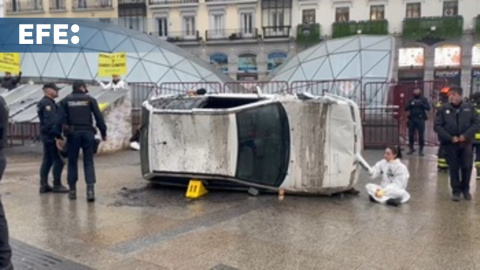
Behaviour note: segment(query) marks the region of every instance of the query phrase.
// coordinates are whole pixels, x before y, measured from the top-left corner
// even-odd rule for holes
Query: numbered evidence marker
[[[98,104],[99,106],[100,111],[104,111],[109,105],[108,103],[100,103]]]

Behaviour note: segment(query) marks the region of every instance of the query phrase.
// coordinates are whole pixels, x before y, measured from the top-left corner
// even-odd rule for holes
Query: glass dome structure
[[[149,35],[114,25],[87,19],[75,20],[82,30],[78,34],[81,44],[73,45],[52,45],[51,53],[28,52],[20,53],[21,68],[23,76],[50,80],[51,79],[70,80],[79,79],[91,81],[97,79],[109,80],[111,78],[98,78],[98,53],[127,52],[127,74],[121,77],[130,83],[153,83],[160,84],[164,82],[216,82],[223,83],[231,80],[229,77],[219,72],[196,56],[157,37]]]
[[[369,36],[359,35],[355,36],[326,41],[299,53],[290,58],[283,64],[276,69],[267,79],[271,81],[286,81],[290,84],[295,81],[299,82],[297,90],[293,84],[292,91],[309,91],[319,95],[318,91],[326,90],[330,93],[348,97],[358,102],[361,98],[361,89],[366,83],[373,82],[381,82],[390,81],[392,75],[394,51],[395,45],[394,38],[390,36]],[[366,93],[370,96],[365,98],[370,102],[375,101],[380,102],[379,98],[384,95],[378,95],[386,89],[381,88],[373,93]],[[313,86],[314,84],[307,81],[326,81],[324,86],[328,89],[319,89]],[[327,84],[327,81],[332,83]]]

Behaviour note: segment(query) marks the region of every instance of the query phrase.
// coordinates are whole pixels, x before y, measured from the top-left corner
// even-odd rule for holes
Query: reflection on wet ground
[[[38,147],[8,149],[9,161],[6,174],[0,186],[12,238],[65,259],[97,269],[386,269],[480,269],[480,215],[477,209],[480,199],[475,191],[477,181],[472,181],[473,201],[451,202],[447,175],[436,173],[435,149],[430,149],[425,157],[412,156],[406,159],[412,176],[409,186],[412,198],[408,204],[396,208],[370,203],[363,187],[369,180],[364,173],[357,188],[363,192],[358,196],[332,197],[312,197],[288,196],[282,201],[271,195],[252,196],[245,192],[212,191],[201,199],[192,201],[185,198],[185,189],[171,188],[149,184],[141,178],[138,153],[129,151],[97,158],[97,202],[87,205],[84,182],[80,181],[77,201],[69,201],[65,194],[38,195],[38,169],[40,162]],[[383,156],[381,151],[367,151],[364,156],[372,164]]]

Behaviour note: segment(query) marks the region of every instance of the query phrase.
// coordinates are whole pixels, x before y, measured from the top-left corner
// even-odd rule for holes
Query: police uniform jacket
[[[9,115],[9,110],[8,106],[6,102],[2,96],[0,96],[0,149],[3,149],[7,142],[7,131]],[[1,179],[1,175],[0,173],[0,177]]]
[[[96,125],[100,132],[102,137],[106,137],[107,128],[103,117],[101,113],[96,99],[80,91],[74,91],[59,103],[58,115],[54,131],[54,135],[58,138],[61,138],[62,129],[62,125],[65,124],[69,126],[70,131],[74,132],[77,131],[89,131],[87,130],[95,131],[93,124],[92,113],[95,118]]]
[[[43,140],[53,140],[54,138],[53,131],[55,124],[57,111],[58,109],[56,102],[50,98],[46,96],[41,99],[37,105],[37,113],[39,118],[40,124],[40,133]]]
[[[434,125],[434,131],[438,134],[440,141],[444,144],[452,143],[452,138],[455,136],[459,136],[463,135],[467,141],[472,142],[476,132],[480,131],[480,119],[473,105],[469,103],[463,102],[457,107],[453,106],[451,103],[447,103],[442,106],[437,113]]]
[[[409,102],[406,106],[405,110],[410,112],[409,113],[409,118],[411,119],[418,118],[423,119],[427,119],[426,111],[430,111],[430,105],[425,97],[421,96],[411,99]]]

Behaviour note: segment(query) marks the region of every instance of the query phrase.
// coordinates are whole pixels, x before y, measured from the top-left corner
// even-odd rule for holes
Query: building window
[[[262,0],[262,26],[264,30],[264,37],[274,37],[289,36],[289,32],[291,24],[291,20],[292,0]]]
[[[420,18],[421,16],[421,3],[408,3],[406,6],[406,18]]]
[[[225,18],[224,14],[212,14],[211,17],[211,25],[210,30],[212,35],[217,36],[223,36],[224,34],[224,22]]]
[[[257,72],[257,66],[256,59],[256,55],[252,54],[243,54],[238,57],[238,71],[249,72]]]
[[[228,56],[225,54],[221,53],[217,53],[210,56],[210,63],[215,69],[220,71],[224,73],[228,73]]]
[[[383,20],[385,17],[385,10],[384,5],[374,5],[369,9],[371,9],[370,20]]]
[[[99,21],[103,23],[110,24],[111,23],[111,19],[109,18],[100,18]]]
[[[347,7],[338,7],[340,8],[336,8],[336,12],[335,21],[338,22],[345,22],[349,21],[349,8]]]
[[[270,53],[267,57],[267,69],[269,72],[273,70],[277,67],[281,65],[285,60],[287,58],[287,54],[282,52],[273,52],[275,53]]]
[[[158,36],[163,37],[168,37],[168,23],[167,18],[158,18],[156,19],[157,23],[156,22],[157,26]]]
[[[249,35],[253,35],[253,14],[250,12],[244,12],[246,13],[241,13],[240,16],[241,33],[248,36]]]
[[[196,36],[196,30],[195,21],[195,17],[193,16],[184,16],[183,19],[183,31],[185,36]]]
[[[119,24],[124,27],[130,29],[142,32],[145,31],[146,17],[146,9],[144,8],[120,8],[118,12],[119,14]]]
[[[306,10],[303,10],[302,13],[302,20],[303,24],[311,24],[315,23],[315,13],[316,13],[315,9],[310,9]]]
[[[444,16],[454,16],[458,15],[458,1],[444,1],[443,4],[443,12]]]

